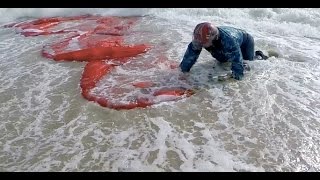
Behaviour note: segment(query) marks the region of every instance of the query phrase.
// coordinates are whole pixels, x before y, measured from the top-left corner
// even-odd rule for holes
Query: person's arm
[[[232,69],[232,77],[235,79],[240,80],[242,79],[244,75],[243,60],[243,59],[240,47],[237,42],[233,39],[231,39],[227,42],[225,42],[226,52],[225,50],[225,55],[228,60],[231,60],[232,64],[231,71]]]
[[[189,72],[192,66],[194,65],[198,58],[201,52],[202,48],[202,46],[201,45],[196,43],[197,42],[192,42],[190,43],[189,43],[188,47],[185,53],[182,61],[179,66],[180,68],[183,73],[188,72]]]

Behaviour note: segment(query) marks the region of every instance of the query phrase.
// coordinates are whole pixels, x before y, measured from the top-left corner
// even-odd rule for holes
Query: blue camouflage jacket
[[[226,26],[217,27],[219,31],[219,40],[212,46],[205,49],[217,60],[221,62],[225,62],[229,61],[233,63],[231,69],[233,73],[233,77],[236,79],[241,80],[244,74],[243,71],[244,71],[243,64],[243,59],[241,51],[241,46],[243,42],[243,37],[246,32],[240,29],[235,28]],[[202,45],[194,41],[192,41],[188,46],[183,58],[182,62],[180,63],[180,67],[182,72],[189,72],[191,68],[195,63],[200,55],[202,49]]]

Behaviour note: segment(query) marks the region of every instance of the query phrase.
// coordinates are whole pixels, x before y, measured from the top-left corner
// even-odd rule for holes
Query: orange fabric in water
[[[25,36],[34,36],[56,34],[69,33],[68,36],[51,44],[44,46],[41,52],[43,57],[49,58],[58,61],[87,61],[80,81],[80,85],[82,92],[82,96],[89,101],[93,101],[102,106],[118,110],[123,109],[132,109],[138,107],[146,107],[155,103],[152,98],[161,95],[168,95],[180,97],[184,95],[189,96],[193,94],[193,91],[180,88],[166,88],[160,89],[153,93],[151,98],[137,97],[126,103],[116,103],[107,98],[91,94],[91,90],[94,89],[101,78],[107,75],[118,66],[130,61],[134,57],[148,51],[151,47],[145,44],[133,45],[128,45],[124,43],[124,35],[128,34],[128,29],[139,19],[136,17],[107,17],[84,15],[85,16],[65,17],[43,18],[29,22],[8,24],[3,27],[17,27],[21,29],[20,33]],[[164,64],[172,69],[177,68],[178,65],[167,60],[167,57],[162,55],[150,64],[143,65],[146,67],[152,67],[153,63],[158,64]],[[53,28],[64,22],[70,21],[77,21],[78,25],[75,26],[54,31]],[[149,88],[155,85],[155,82],[137,82],[131,84],[138,88]],[[114,88],[114,93],[125,93],[124,89],[118,88]]]
[[[153,93],[155,94],[152,95],[156,96],[165,95],[180,96],[184,95],[185,93],[188,96],[192,96],[190,95],[194,94],[194,92],[190,90],[187,90],[179,88],[168,89],[164,88],[165,89],[161,89]]]
[[[82,90],[82,95],[87,99],[91,101],[94,101],[98,99],[94,97],[89,94],[91,89],[95,87],[97,82],[106,74],[111,71],[114,67],[113,65],[107,64],[105,62],[101,61],[91,61],[93,62],[89,62],[85,67],[81,78],[80,85],[80,86]]]
[[[133,86],[141,88],[147,88],[152,86],[155,84],[152,82],[135,82],[137,83],[133,83]]]
[[[146,52],[148,46],[144,45],[134,45],[136,46],[128,47],[121,46],[117,47],[95,47],[76,51],[60,54],[55,55],[53,58],[58,61],[60,60],[64,60],[73,61],[73,60],[78,61],[89,61],[94,60],[109,59],[113,59],[129,57],[135,56],[142,53]]]

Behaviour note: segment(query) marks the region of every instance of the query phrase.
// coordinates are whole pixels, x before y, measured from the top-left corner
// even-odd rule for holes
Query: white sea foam
[[[319,21],[320,11],[316,9],[277,9],[273,8],[249,9],[84,9],[9,9],[1,8],[0,13],[0,24],[42,17],[89,14],[133,16],[143,16],[137,25],[133,27],[136,34],[129,35],[126,40],[131,43],[140,43],[149,42],[157,48],[125,65],[118,68],[100,82],[96,91],[108,96],[108,87],[117,87],[117,79],[122,75],[129,75],[128,84],[137,80],[153,80],[168,85],[174,85],[180,82],[176,79],[177,73],[163,65],[149,69],[138,64],[140,62],[155,61],[155,55],[160,52],[173,62],[179,63],[190,40],[194,26],[201,21],[209,21],[219,25],[230,25],[246,29],[255,37],[256,47],[265,52],[272,50],[279,52],[280,58],[272,57],[266,61],[257,61],[249,62],[252,71],[246,72],[244,80],[239,82],[218,82],[213,77],[219,74],[213,68],[214,62],[208,52],[202,51],[198,61],[191,70],[189,80],[196,89],[196,95],[177,101],[158,104],[149,108],[118,111],[107,109],[82,98],[79,82],[85,63],[73,62],[56,62],[40,56],[41,47],[55,39],[43,36],[25,38],[11,29],[0,28],[0,171],[7,171],[320,171],[319,145],[320,105],[320,46]]]

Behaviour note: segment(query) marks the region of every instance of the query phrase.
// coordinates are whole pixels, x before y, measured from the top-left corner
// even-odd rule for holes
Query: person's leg
[[[261,60],[261,59],[265,60],[269,58],[269,57],[264,55],[262,51],[255,51],[255,59],[257,59]]]
[[[253,37],[249,34],[245,34],[247,35],[244,35],[244,40],[241,46],[241,50],[244,61],[245,60],[253,61],[254,59],[254,41]]]

